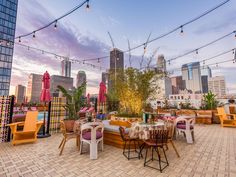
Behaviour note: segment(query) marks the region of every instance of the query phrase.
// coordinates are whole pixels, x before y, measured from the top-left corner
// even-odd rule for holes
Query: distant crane
[[[147,68],[150,68],[150,65],[153,59],[153,57],[154,59],[157,53],[160,48],[161,47],[159,47],[155,49],[152,54],[149,58],[148,60],[147,58]]]
[[[132,66],[131,57],[131,49],[129,39],[127,39],[128,43],[129,57],[129,62],[130,68]]]

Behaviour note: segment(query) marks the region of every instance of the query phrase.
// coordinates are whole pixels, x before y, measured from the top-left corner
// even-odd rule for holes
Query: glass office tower
[[[11,72],[13,56],[14,41],[15,35],[16,22],[17,12],[17,8],[18,0],[0,0],[0,95],[8,95],[9,93],[10,84],[11,76]]]

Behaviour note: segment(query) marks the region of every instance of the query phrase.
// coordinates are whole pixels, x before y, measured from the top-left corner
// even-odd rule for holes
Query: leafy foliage
[[[118,77],[112,79],[114,84],[113,85],[114,87],[110,90],[108,91],[112,93],[110,97],[108,93],[108,99],[112,99],[112,96],[119,101],[120,106],[119,109],[120,114],[140,115],[142,111],[142,110],[145,106],[146,101],[149,97],[154,91],[155,89],[152,85],[152,80],[155,74],[155,72],[150,70],[140,71],[138,69],[132,68],[128,68],[123,71],[118,71],[117,75]]]
[[[216,99],[216,95],[214,94],[210,91],[211,92],[207,92],[209,93],[203,95],[203,97],[201,109],[209,110],[216,109],[219,103]]]
[[[86,100],[87,99],[83,98],[83,94],[86,86],[86,82],[84,82],[80,87],[76,88],[69,92],[66,89],[59,85],[57,88],[63,93],[63,96],[65,96],[67,100],[67,102],[64,108],[68,113],[68,119],[78,119],[77,113],[85,104]]]

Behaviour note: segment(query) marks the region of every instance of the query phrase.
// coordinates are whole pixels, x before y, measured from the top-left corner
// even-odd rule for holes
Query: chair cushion
[[[186,124],[184,124],[180,123],[182,124],[177,124],[177,128],[182,129],[186,129]],[[194,129],[194,128],[191,124],[190,129]]]
[[[82,137],[87,140],[91,140],[91,132],[87,132],[83,134]],[[100,131],[96,131],[96,139],[99,139],[103,136],[101,132]]]

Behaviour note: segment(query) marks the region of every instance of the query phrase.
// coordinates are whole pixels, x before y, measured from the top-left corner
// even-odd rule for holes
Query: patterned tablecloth
[[[129,131],[129,136],[132,138],[137,138],[145,140],[145,139],[149,139],[150,135],[149,134],[149,130],[154,130],[163,129],[165,124],[164,123],[163,121],[158,121],[160,122],[156,122],[152,124],[148,123],[144,123],[140,122],[133,123]]]

